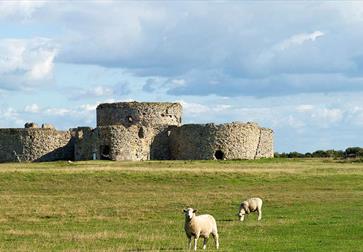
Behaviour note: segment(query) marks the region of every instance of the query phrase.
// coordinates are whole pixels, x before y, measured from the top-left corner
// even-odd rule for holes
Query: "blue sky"
[[[0,1],[0,127],[23,127],[25,122],[52,123],[59,129],[66,129],[77,126],[95,126],[95,107],[102,102],[125,101],[178,101],[184,105],[183,123],[205,123],[209,122],[254,121],[275,131],[275,151],[297,151],[304,152],[322,149],[344,149],[350,146],[362,146],[363,110],[363,2],[355,1],[308,1],[304,2],[264,1],[169,2],[111,1]]]

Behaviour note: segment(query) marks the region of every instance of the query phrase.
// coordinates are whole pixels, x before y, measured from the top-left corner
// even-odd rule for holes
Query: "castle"
[[[24,128],[0,128],[0,162],[46,161],[65,160],[90,160],[95,159],[118,160],[206,160],[219,159],[223,160],[238,159],[253,159],[273,157],[273,130],[259,127],[256,123],[243,123],[235,122],[218,125],[212,124],[181,124],[182,112],[182,106],[178,103],[158,103],[121,102],[100,104],[97,108],[97,127],[93,129],[89,127],[80,127],[71,129],[67,131],[59,131],[50,125],[44,124],[39,129],[34,123],[27,123]]]

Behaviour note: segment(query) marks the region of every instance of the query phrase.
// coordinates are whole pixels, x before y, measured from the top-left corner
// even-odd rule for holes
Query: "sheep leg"
[[[195,236],[194,241],[194,251],[198,250],[197,249],[197,244],[198,238],[199,237]]]
[[[258,214],[258,221],[260,221],[262,217],[262,210],[260,209],[257,210]]]
[[[240,217],[240,221],[244,221],[245,215],[244,214]]]
[[[193,237],[188,237],[188,248],[190,251],[191,247],[192,239],[191,238]]]
[[[213,238],[214,238],[216,249],[219,249],[219,237],[218,233],[212,233]]]
[[[208,240],[209,239],[205,237],[204,240],[203,247],[204,251],[206,249],[206,245]]]

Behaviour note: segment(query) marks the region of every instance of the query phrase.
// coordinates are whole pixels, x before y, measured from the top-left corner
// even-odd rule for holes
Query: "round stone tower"
[[[163,125],[167,125],[169,126],[173,125],[178,126],[181,124],[182,108],[181,104],[177,103],[172,103],[142,102],[143,103],[135,102],[120,102],[118,103],[108,103],[100,104],[97,108],[97,126],[124,125],[122,126],[128,127],[132,125],[139,124],[148,127],[158,126]]]
[[[170,159],[169,140],[169,127],[173,126],[177,126],[181,125],[182,107],[179,103],[156,103],[147,102],[143,103],[135,102],[121,102],[119,103],[108,103],[100,104],[97,108],[98,154],[100,159],[123,160],[138,160],[161,159]]]
[[[243,123],[235,122],[218,125],[212,124],[189,124],[178,127],[171,131],[170,142],[171,159],[188,160],[196,160],[200,159],[204,160],[217,159],[223,160],[238,159],[255,159],[263,157],[273,157],[273,133],[271,129],[261,128],[255,123]]]

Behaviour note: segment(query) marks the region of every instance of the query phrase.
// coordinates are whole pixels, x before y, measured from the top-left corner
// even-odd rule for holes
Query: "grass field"
[[[187,249],[187,241],[183,228],[184,220],[182,209],[188,206],[198,209],[199,214],[210,213],[216,218],[220,236],[220,251],[363,251],[363,163],[351,163],[317,159],[313,160],[303,159],[294,160],[282,159],[252,161],[224,161],[106,162],[97,161],[69,163],[65,162],[16,164],[0,164],[0,251],[9,251],[179,251]],[[262,221],[258,222],[255,214],[248,215],[244,223],[239,222],[236,215],[240,201],[252,196],[260,196],[264,201]],[[211,238],[206,250],[214,250],[214,242]],[[203,246],[200,239],[199,249]]]

